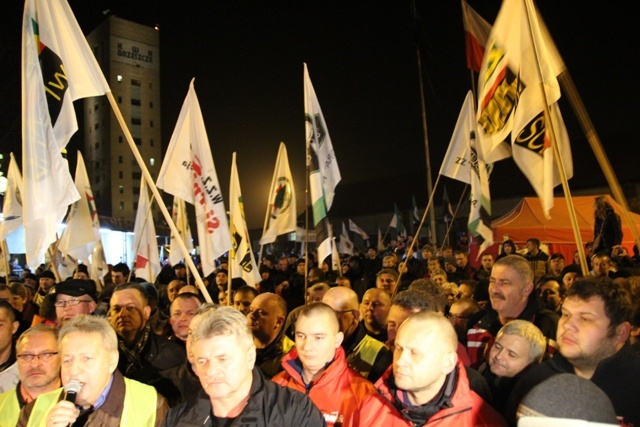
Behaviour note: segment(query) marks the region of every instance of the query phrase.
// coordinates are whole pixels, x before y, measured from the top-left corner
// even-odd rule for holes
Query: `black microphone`
[[[74,379],[72,380],[64,386],[64,390],[65,394],[64,396],[64,400],[75,404],[76,399],[77,395],[81,389],[82,385],[79,381]]]

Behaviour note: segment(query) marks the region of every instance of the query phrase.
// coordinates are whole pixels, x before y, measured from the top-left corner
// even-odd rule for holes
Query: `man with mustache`
[[[551,353],[555,345],[556,332],[559,316],[555,313],[539,306],[533,283],[534,275],[529,262],[523,257],[516,255],[510,255],[497,260],[490,275],[489,294],[491,304],[470,319],[467,334],[467,349],[471,362],[471,366],[476,368],[480,366],[484,360],[487,349],[491,347],[500,328],[508,322],[515,319],[528,320],[538,327],[548,340],[548,348]]]

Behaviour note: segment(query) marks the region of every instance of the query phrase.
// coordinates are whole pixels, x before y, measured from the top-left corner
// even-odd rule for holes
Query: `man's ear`
[[[143,308],[143,317],[145,321],[149,319],[150,317],[151,309],[148,305]]]
[[[631,330],[631,324],[628,322],[623,322],[615,328],[615,333],[614,338],[617,344],[624,344],[629,338],[629,337]]]

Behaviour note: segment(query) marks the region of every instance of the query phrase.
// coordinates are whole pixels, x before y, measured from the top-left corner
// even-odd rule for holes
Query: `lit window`
[[[155,160],[154,158],[150,158],[150,166],[154,166],[155,164]]]
[[[117,75],[117,82],[122,82],[123,78],[123,76],[121,75]]]

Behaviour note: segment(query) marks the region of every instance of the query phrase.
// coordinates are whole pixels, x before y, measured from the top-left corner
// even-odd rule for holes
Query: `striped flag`
[[[304,92],[305,112],[307,165],[309,172],[310,191],[314,225],[316,237],[316,244],[320,265],[332,252],[332,235],[327,213],[332,204],[336,186],[341,178],[337,163],[331,142],[317,98],[309,77],[306,64],[304,64]]]
[[[462,8],[463,23],[465,35],[466,59],[468,68],[476,72],[480,71],[485,51],[485,47],[491,30],[491,25],[478,14],[474,9],[469,6],[466,0],[461,0]]]
[[[82,98],[103,95],[110,90],[93,54],[66,0],[26,0],[23,17],[22,58],[22,117],[24,194],[23,198],[26,254],[28,265],[38,265],[43,259],[47,247],[56,240],[56,229],[66,213],[67,207],[80,197],[70,175],[68,165],[61,153],[78,127],[72,101]]]

